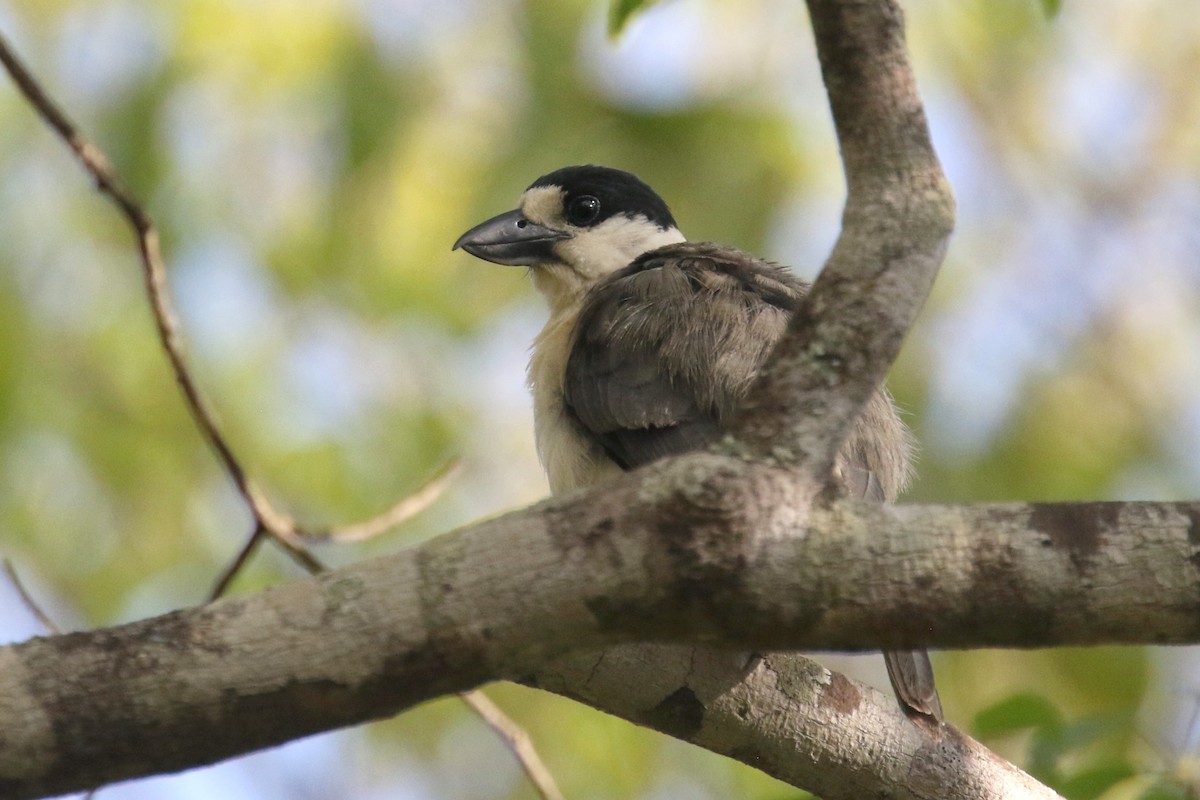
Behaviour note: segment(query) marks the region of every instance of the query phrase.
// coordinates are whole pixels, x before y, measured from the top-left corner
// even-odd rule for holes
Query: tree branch
[[[53,634],[62,633],[61,629],[54,621],[40,606],[34,599],[25,586],[11,561],[4,557],[0,561],[9,581],[25,606],[45,630]]]
[[[952,727],[944,725],[932,736],[901,712],[892,697],[830,671],[801,655],[777,652],[760,657],[729,651],[665,645],[624,645],[598,653],[571,655],[555,660],[536,676],[538,685],[642,725],[739,760],[827,800],[860,800],[864,797],[887,797],[896,800],[997,800],[1059,798],[1057,794]]]
[[[893,0],[808,0],[808,6],[842,156],[848,191],[842,227],[835,249],[745,401],[732,428],[732,452],[795,469],[804,468],[815,478],[826,475],[854,420],[883,379],[926,298],[941,263],[954,220],[953,196],[932,146],[923,109],[905,47],[902,11]]]
[[[256,526],[229,570],[219,580],[215,593],[220,593],[264,535],[269,536],[311,574],[324,568],[308,549],[301,537],[332,540],[360,540],[376,536],[410,518],[436,500],[457,471],[457,461],[442,469],[428,484],[371,519],[327,530],[305,531],[292,517],[276,508],[242,465],[203,396],[186,360],[184,342],[167,284],[166,271],[157,228],[148,213],[122,183],[104,152],[79,131],[12,51],[4,37],[0,35],[0,61],[37,114],[65,141],[102,194],[111,199],[131,226],[138,243],[144,282],[158,337],[193,421],[253,514]]]
[[[93,179],[99,191],[113,201],[132,228],[138,243],[144,281],[158,337],[190,414],[204,439],[209,443],[221,464],[250,508],[257,522],[252,538],[268,533],[296,560],[310,572],[322,568],[296,535],[294,523],[275,508],[248,475],[220,430],[187,365],[176,313],[167,288],[166,273],[157,230],[149,215],[123,186],[105,154],[79,131],[18,59],[4,38],[0,35],[0,61],[36,112],[70,148],[82,166]]]
[[[498,679],[535,676],[563,652],[637,640],[712,643],[744,649],[871,649],[911,645],[988,646],[1200,641],[1199,503],[881,507],[841,504],[796,518],[785,492],[800,492],[775,470],[701,453],[630,475],[592,494],[572,495],[439,537],[419,547],[270,590],[111,629],[42,639],[0,649],[0,795],[22,797],[203,764],[322,730],[391,715],[418,702]]]
[[[469,707],[495,731],[499,734],[510,749],[525,772],[528,779],[543,800],[565,800],[552,774],[545,765],[526,731],[515,723],[484,692],[475,690],[463,693],[460,696]]]

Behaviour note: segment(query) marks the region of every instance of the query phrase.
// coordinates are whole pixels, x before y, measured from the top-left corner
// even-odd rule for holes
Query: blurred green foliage
[[[1127,714],[1094,715],[1068,723],[1060,709],[1041,694],[1019,692],[976,714],[973,734],[985,741],[1025,731],[1030,733],[1026,766],[1031,774],[1073,800],[1092,800],[1119,782],[1137,775],[1137,770],[1124,758],[1132,723]],[[1084,753],[1085,763],[1072,769],[1070,775],[1064,774],[1064,761],[1078,753]]]
[[[608,32],[610,36],[614,37],[619,35],[628,23],[633,15],[647,4],[646,0],[613,0],[609,3],[608,26]]]
[[[334,564],[393,549],[542,496],[521,372],[543,310],[520,271],[484,265],[448,248],[463,229],[510,206],[534,177],[568,163],[601,162],[637,171],[669,201],[686,234],[734,243],[813,275],[835,237],[842,179],[802,4],[775,0],[589,3],[582,0],[238,2],[234,0],[9,0],[0,3],[0,30],[113,161],[159,223],[194,368],[240,456],[282,505],[315,525],[359,518],[385,506],[458,454],[468,471],[443,501],[400,531],[377,542],[320,551]],[[937,143],[959,195],[960,225],[937,289],[891,378],[923,445],[915,502],[1189,497],[1200,480],[1200,270],[1196,269],[1200,99],[1190,78],[1200,66],[1200,11],[1155,2],[1068,4],[1052,27],[1036,4],[996,0],[912,0],[909,32]],[[154,338],[129,230],[12,91],[0,94],[0,545],[68,628],[110,624],[200,601],[248,531],[247,514],[192,427]],[[1072,798],[1194,797],[1188,763],[1192,662],[1133,647],[1024,653],[991,651],[940,655],[937,665],[949,716]],[[529,731],[570,798],[801,797],[760,774],[545,694],[505,685],[493,694]],[[532,797],[504,750],[450,699],[336,740],[354,767],[319,777],[324,796],[364,796],[419,772],[426,797]],[[298,574],[284,557],[263,552],[234,588],[249,591]],[[284,788],[248,783],[243,796],[287,796]]]

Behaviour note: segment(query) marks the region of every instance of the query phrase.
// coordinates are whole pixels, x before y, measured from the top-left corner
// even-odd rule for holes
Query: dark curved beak
[[[452,251],[461,248],[472,255],[497,264],[531,266],[556,260],[553,250],[555,242],[572,237],[571,234],[551,229],[534,223],[524,218],[520,210],[513,210],[492,218],[468,230],[453,244]]]

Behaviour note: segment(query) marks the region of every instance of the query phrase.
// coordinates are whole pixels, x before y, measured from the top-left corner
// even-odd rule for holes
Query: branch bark
[[[926,298],[941,263],[954,222],[954,199],[935,153],[906,49],[902,11],[893,0],[811,0],[807,1],[846,176],[847,196],[841,232],[832,254],[744,403],[732,428],[734,440],[725,444],[728,451],[799,471],[818,480],[828,474],[836,454],[869,397],[881,383]]]
[[[934,737],[906,717],[891,697],[832,672],[805,657],[778,652],[759,657],[728,651],[664,645],[627,645],[594,654],[572,655],[555,661],[538,675],[539,685],[640,724],[732,757],[823,798],[889,797],[898,800],[1000,800],[1004,798],[1058,798],[1056,794],[950,726],[940,728]]]
[[[1200,503],[880,507],[839,504],[797,518],[778,471],[701,453],[633,475],[591,494],[573,495],[439,537],[420,547],[243,598],[235,598],[112,629],[39,639],[0,650],[0,796],[22,798],[203,764],[322,730],[391,715],[418,702],[493,680],[534,676],[532,683],[551,685],[547,664],[568,651],[646,639],[747,649],[874,649],[884,646],[987,646],[1200,641]],[[853,734],[852,729],[805,728],[817,740]],[[842,776],[857,786],[860,764],[844,764]],[[872,740],[884,765],[893,743]],[[846,714],[863,707],[846,701]],[[772,772],[774,762],[753,763]]]

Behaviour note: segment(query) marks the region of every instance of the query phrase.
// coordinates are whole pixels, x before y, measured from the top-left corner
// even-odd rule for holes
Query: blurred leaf
[[[1071,683],[1088,705],[1087,711],[1116,711],[1140,706],[1150,678],[1151,665],[1148,649],[1135,647],[1106,646],[1097,648],[1060,648],[1051,654],[1052,660],[1067,674],[1071,675]]]
[[[1092,715],[1064,727],[1061,734],[1064,747],[1071,750],[1079,749],[1110,738],[1127,734],[1134,724],[1132,713],[1116,713]]]
[[[387,152],[397,137],[403,134],[413,123],[413,110],[427,93],[427,79],[414,70],[399,72],[394,65],[387,64],[378,50],[357,39],[346,37],[329,69],[336,88],[332,96],[337,99],[340,114],[338,130],[342,133],[347,161],[343,166],[343,177],[348,179],[360,171],[377,166],[375,160]]]
[[[1043,11],[1048,19],[1054,19],[1061,10],[1062,0],[1041,0],[1042,7]]]
[[[1095,800],[1116,784],[1137,774],[1137,770],[1127,762],[1120,761],[1083,770],[1057,787],[1060,793],[1071,800]]]
[[[1188,794],[1182,787],[1164,780],[1155,784],[1138,796],[1138,800],[1186,800]]]
[[[608,35],[612,38],[616,38],[622,31],[632,16],[646,5],[651,4],[656,0],[612,0],[609,11],[608,26]]]
[[[1021,693],[1007,698],[980,712],[976,716],[972,727],[975,736],[982,739],[1000,737],[1031,728],[1061,730],[1065,723],[1061,713],[1050,701],[1041,695],[1030,693]]]
[[[103,107],[96,137],[121,172],[122,179],[138,197],[146,198],[150,196],[163,179],[167,165],[165,161],[159,115],[161,109],[176,88],[174,77],[168,69],[146,75],[113,102]],[[166,220],[159,220],[160,233],[168,235]],[[112,226],[112,230],[116,230],[123,234],[119,226]]]
[[[1092,785],[1079,776],[1068,780],[1061,777],[1061,762],[1065,756],[1089,748],[1088,755],[1107,766],[1124,763],[1117,756],[1123,751],[1126,737],[1133,728],[1131,713],[1091,715],[1070,724],[1045,725],[1036,729],[1030,746],[1029,771],[1043,781],[1053,785],[1069,797],[1074,798],[1077,794],[1063,790],[1077,780],[1084,780],[1084,786]],[[1112,783],[1123,779],[1129,775],[1121,774],[1113,778]],[[1101,792],[1107,787],[1101,787],[1097,793]],[[1083,794],[1082,797],[1095,796]]]

